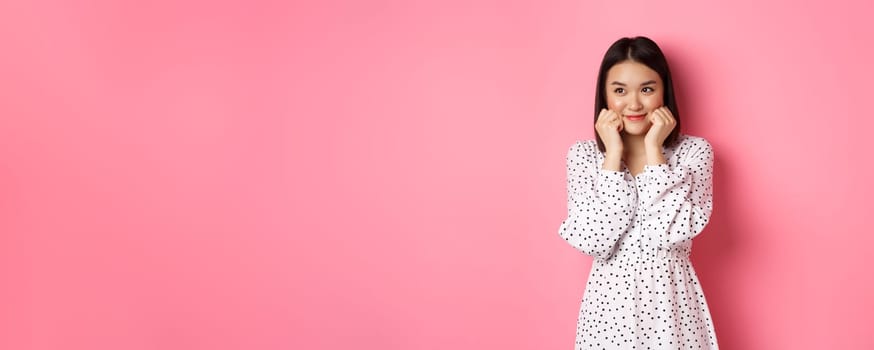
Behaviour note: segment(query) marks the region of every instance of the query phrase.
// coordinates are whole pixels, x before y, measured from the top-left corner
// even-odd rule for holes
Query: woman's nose
[[[633,110],[637,110],[641,108],[642,108],[642,104],[636,96],[632,96],[629,102],[628,103],[629,109]]]

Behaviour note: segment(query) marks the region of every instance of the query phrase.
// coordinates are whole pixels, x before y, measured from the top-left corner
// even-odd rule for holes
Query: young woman
[[[568,215],[559,228],[559,234],[573,247],[594,258],[580,310],[577,326],[576,349],[718,349],[715,332],[705,297],[689,258],[692,241],[708,223],[712,208],[712,178],[713,154],[710,144],[703,138],[680,134],[680,118],[667,61],[656,43],[645,37],[619,39],[607,50],[599,70],[595,100],[595,140],[578,141],[571,146],[567,154]]]

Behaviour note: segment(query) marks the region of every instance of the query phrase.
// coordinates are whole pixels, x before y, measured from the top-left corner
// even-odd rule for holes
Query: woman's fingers
[[[650,122],[654,125],[658,126],[663,124],[663,120],[660,109],[656,109],[651,112]]]
[[[651,121],[654,125],[665,126],[672,126],[675,124],[675,120],[669,109],[666,107],[662,107],[655,109],[652,113]]]
[[[605,108],[606,109],[601,109],[601,113],[598,117],[598,122],[604,123],[608,123],[613,122],[616,116],[616,112],[614,112],[610,110]]]
[[[615,127],[619,121],[618,116],[614,111],[606,109],[602,109],[599,115],[597,124],[603,126],[611,126]]]
[[[621,117],[616,113],[612,111],[610,113],[611,126],[619,131],[621,131],[622,125]]]
[[[676,120],[668,107],[662,107],[660,108],[659,108],[664,118],[664,120],[667,125],[671,125],[675,124]]]
[[[621,132],[623,128],[621,117],[614,111],[607,109],[602,109],[599,114],[596,124],[596,129],[599,135],[603,138],[612,139],[619,136],[619,132]]]

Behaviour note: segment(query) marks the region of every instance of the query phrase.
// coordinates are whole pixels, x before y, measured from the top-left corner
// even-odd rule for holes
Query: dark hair
[[[666,58],[656,43],[643,35],[631,38],[627,37],[619,39],[608,48],[601,63],[598,75],[595,97],[594,117],[596,122],[602,108],[607,108],[605,93],[605,84],[607,73],[614,65],[628,60],[643,64],[658,73],[663,82],[664,92],[664,106],[670,109],[676,121],[675,127],[665,140],[663,146],[667,147],[673,144],[678,137],[680,130],[680,114],[676,102],[671,75]],[[600,152],[605,152],[605,145],[595,129],[595,135]]]

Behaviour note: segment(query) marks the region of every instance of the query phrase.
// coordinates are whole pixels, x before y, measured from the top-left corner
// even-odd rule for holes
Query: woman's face
[[[623,132],[632,135],[645,135],[651,126],[650,113],[663,105],[663,83],[658,73],[643,64],[627,60],[613,66],[608,70],[605,85],[605,93],[607,106],[622,117],[623,123]]]

